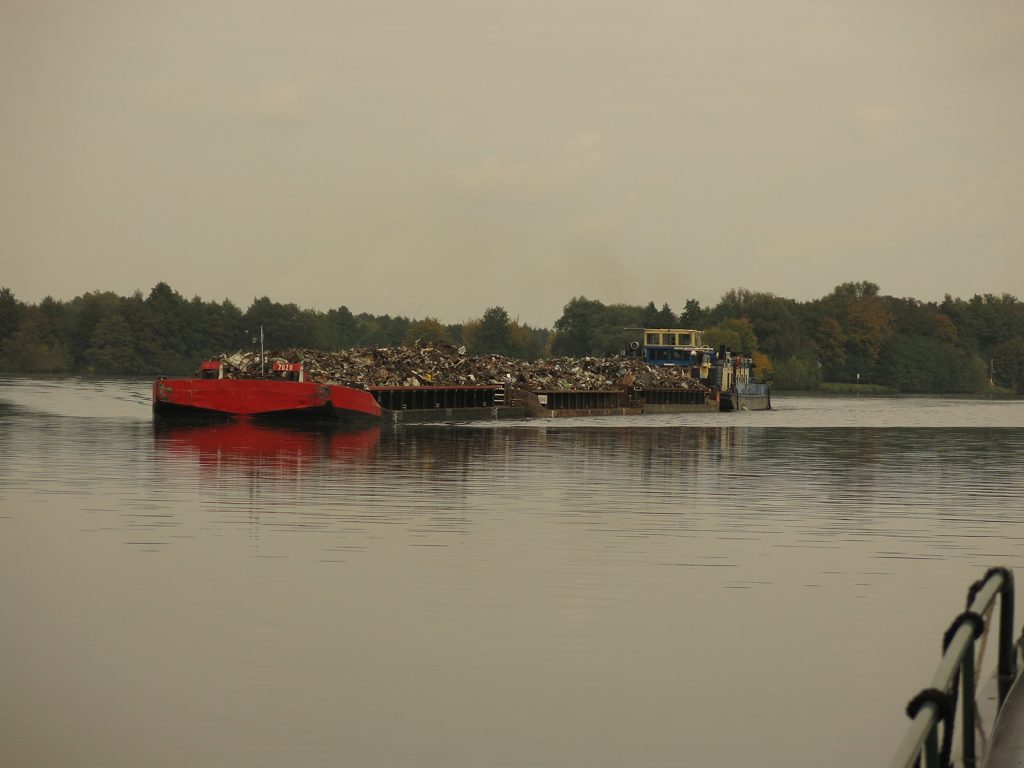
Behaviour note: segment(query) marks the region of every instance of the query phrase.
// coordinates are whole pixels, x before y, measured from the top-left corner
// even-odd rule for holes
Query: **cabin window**
[[[693,346],[692,334],[682,334],[682,333],[678,335],[678,344],[682,346]]]
[[[659,333],[646,333],[646,345],[659,345]]]
[[[663,345],[670,346],[674,346],[676,343],[676,333],[662,333],[662,341]]]

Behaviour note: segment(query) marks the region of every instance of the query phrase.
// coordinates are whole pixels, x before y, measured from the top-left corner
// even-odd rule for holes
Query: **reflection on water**
[[[196,456],[201,465],[211,467],[234,465],[245,469],[294,473],[301,465],[324,460],[336,462],[365,462],[372,459],[380,439],[380,426],[351,430],[313,425],[293,426],[251,422],[187,423],[163,420],[155,422],[153,428],[157,455],[186,457]]]
[[[308,525],[308,517],[411,522],[410,512],[433,516],[457,510],[473,512],[459,519],[468,524],[486,513],[488,496],[532,514],[571,521],[585,520],[592,531],[611,530],[620,535],[671,537],[693,530],[774,535],[798,526],[802,537],[786,546],[838,547],[848,535],[859,541],[871,536],[883,547],[878,556],[941,557],[951,542],[935,535],[923,537],[919,522],[970,517],[975,528],[969,540],[954,542],[965,555],[984,540],[987,526],[1015,520],[1016,509],[1006,502],[1022,487],[1014,462],[1006,460],[1024,450],[1020,431],[877,429],[741,429],[732,427],[547,429],[531,427],[488,429],[437,427],[373,429],[354,432],[231,424],[155,430],[156,459],[182,462],[195,472],[191,481],[213,493],[210,499],[249,503],[260,510],[290,509],[296,526]],[[295,499],[292,493],[301,486],[303,506],[293,510]],[[217,472],[218,486],[209,487],[210,471]],[[189,482],[177,466],[176,483]],[[920,545],[914,553],[902,549],[909,543]],[[464,530],[447,524],[436,530]]]
[[[0,741],[21,765],[534,765],[857,765],[885,760],[904,726],[900,707],[933,671],[941,632],[970,582],[988,565],[1021,562],[1024,434],[1020,404],[921,401],[926,418],[902,400],[781,400],[772,413],[394,428],[351,431],[242,423],[153,425],[146,410],[145,381],[126,391],[124,382],[17,381],[0,389],[0,671],[7,682],[0,704]]]

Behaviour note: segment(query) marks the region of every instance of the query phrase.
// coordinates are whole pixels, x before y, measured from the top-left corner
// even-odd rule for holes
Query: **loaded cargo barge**
[[[530,391],[499,385],[392,387],[372,387],[364,390],[339,385],[268,379],[182,379],[160,378],[153,385],[153,412],[156,417],[202,416],[250,417],[307,420],[335,420],[353,423],[379,421],[402,423],[623,415],[718,411],[721,403],[702,390],[645,389]]]
[[[207,416],[329,420],[358,423],[380,421],[397,423],[655,414],[770,409],[770,393],[767,383],[754,381],[752,360],[700,345],[700,330],[644,329],[644,342],[632,349],[648,368],[678,367],[678,386],[660,386],[652,376],[626,376],[604,389],[556,389],[525,386],[510,380],[503,384],[417,384],[409,386],[351,386],[307,380],[303,362],[273,361],[268,377],[232,379],[227,373],[224,359],[202,362],[197,378],[160,378],[153,384],[153,411],[155,416]]]

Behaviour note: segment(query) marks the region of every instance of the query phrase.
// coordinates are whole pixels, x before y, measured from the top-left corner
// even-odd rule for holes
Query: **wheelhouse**
[[[679,366],[686,367],[711,365],[713,357],[713,350],[703,344],[703,331],[694,329],[655,329],[643,328],[642,354],[645,363],[652,366]]]

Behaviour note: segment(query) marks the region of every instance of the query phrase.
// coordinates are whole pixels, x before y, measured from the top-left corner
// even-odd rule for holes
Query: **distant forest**
[[[831,383],[873,385],[904,393],[1024,394],[1024,304],[1011,295],[976,295],[967,300],[948,296],[940,303],[881,295],[876,283],[844,283],[819,299],[803,302],[741,288],[728,291],[714,307],[702,307],[696,299],[684,300],[677,313],[670,304],[607,304],[581,296],[570,299],[553,329],[533,328],[512,318],[504,307],[489,307],[480,317],[458,324],[443,324],[436,319],[352,313],[345,305],[323,312],[256,297],[245,311],[232,303],[187,299],[161,281],[148,292],[125,297],[111,292],[89,292],[65,302],[47,297],[38,304],[21,303],[8,287],[0,290],[0,371],[19,373],[132,374],[182,375],[194,371],[201,359],[227,351],[254,349],[262,326],[267,349],[298,347],[325,349],[444,342],[466,346],[471,354],[493,353],[523,358],[619,354],[643,327],[679,327],[705,329],[704,343],[751,355],[778,389],[818,389]]]

